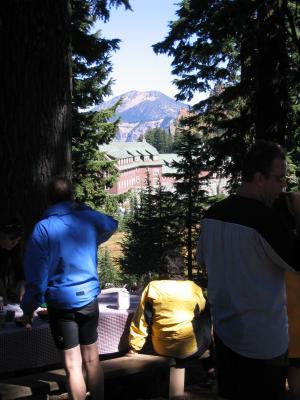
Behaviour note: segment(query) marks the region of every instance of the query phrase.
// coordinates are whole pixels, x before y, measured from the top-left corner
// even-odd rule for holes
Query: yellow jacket
[[[161,355],[183,358],[187,357],[198,351],[199,347],[204,347],[203,351],[207,350],[210,340],[210,323],[206,323],[205,328],[201,315],[206,303],[201,288],[191,281],[177,280],[160,280],[150,282],[144,290],[130,326],[129,344],[132,349],[136,351],[141,350],[145,342],[149,332],[149,326],[151,323],[151,330],[152,342],[155,352]],[[152,310],[152,323],[149,321],[148,310]]]

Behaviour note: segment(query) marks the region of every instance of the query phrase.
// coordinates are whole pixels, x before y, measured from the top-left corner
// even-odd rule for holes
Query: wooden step
[[[0,380],[0,400],[7,400],[20,399],[22,398],[39,396],[58,393],[66,390],[65,370],[61,369],[56,369],[35,374],[25,375],[8,379]],[[161,368],[169,368],[176,364],[173,358],[150,355],[137,354],[135,357],[121,357],[100,361],[104,371],[105,380],[128,375],[132,375]]]

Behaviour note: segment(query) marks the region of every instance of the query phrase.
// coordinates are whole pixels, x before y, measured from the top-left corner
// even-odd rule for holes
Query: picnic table
[[[0,374],[27,369],[32,369],[61,363],[60,355],[54,344],[51,334],[48,322],[36,316],[33,323],[32,330],[29,331],[23,327],[16,326],[15,322],[7,322],[5,328],[0,331]],[[98,296],[100,315],[98,325],[98,350],[101,355],[121,354],[127,352],[127,341],[130,323],[139,299],[139,295],[130,295],[130,306],[128,310],[118,309],[117,302],[117,293],[109,292]],[[14,305],[16,315],[22,314],[21,309]]]

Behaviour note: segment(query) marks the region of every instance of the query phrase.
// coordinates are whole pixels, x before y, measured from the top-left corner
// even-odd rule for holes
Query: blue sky
[[[175,0],[131,0],[131,4],[133,11],[125,11],[123,7],[111,10],[110,20],[106,23],[99,22],[96,27],[102,31],[104,37],[121,39],[120,48],[112,57],[113,71],[112,76],[115,81],[113,88],[113,97],[132,90],[144,91],[151,90],[157,90],[173,98],[177,91],[176,87],[171,83],[175,76],[171,74],[171,65],[172,59],[163,54],[157,55],[154,53],[151,46],[156,43],[163,40],[167,36],[168,30],[168,23],[176,19],[175,13],[178,8]]]

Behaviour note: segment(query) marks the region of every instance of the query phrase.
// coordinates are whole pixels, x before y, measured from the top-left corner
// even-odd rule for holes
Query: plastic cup
[[[130,295],[128,291],[126,290],[122,290],[118,292],[118,308],[122,310],[126,310],[130,308]]]

